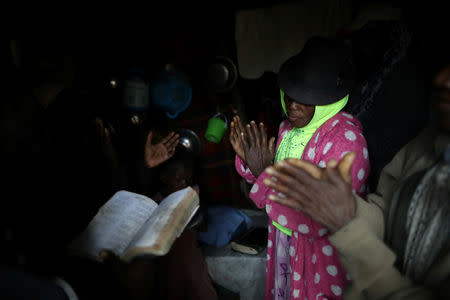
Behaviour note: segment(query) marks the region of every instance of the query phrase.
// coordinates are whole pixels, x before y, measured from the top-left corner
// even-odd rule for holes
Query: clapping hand
[[[328,228],[332,233],[340,229],[354,218],[356,210],[356,202],[352,192],[352,186],[351,171],[353,162],[356,156],[354,152],[349,152],[342,159],[338,165],[335,159],[328,161],[326,169],[322,169],[309,162],[292,158],[278,162],[272,167],[267,168],[266,172],[271,175],[272,179],[266,178],[264,182],[267,186],[279,193],[269,195],[269,199],[273,201],[291,208],[305,213]]]
[[[246,163],[246,160],[243,147],[241,141],[240,137],[244,130],[242,123],[239,116],[235,115],[237,116],[234,116],[232,121],[230,125],[230,134],[229,139],[232,146],[237,155]]]
[[[245,130],[245,134],[242,129],[240,133],[240,140],[246,162],[253,176],[257,177],[263,172],[265,168],[269,166],[273,163],[274,155],[274,143],[275,139],[273,136],[268,142],[266,130],[262,122],[258,127],[255,122],[251,120],[250,124],[247,124]]]

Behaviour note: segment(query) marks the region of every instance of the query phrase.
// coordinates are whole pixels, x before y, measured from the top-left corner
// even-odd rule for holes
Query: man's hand
[[[295,159],[289,159],[279,162],[272,167],[267,168],[266,172],[272,176],[272,179],[266,178],[264,182],[267,186],[280,193],[269,195],[271,200],[296,210],[304,212],[312,218],[325,226],[333,233],[340,229],[354,218],[356,210],[356,202],[352,192],[351,175],[351,169],[355,156],[354,152],[347,153],[338,165],[335,160],[330,160],[327,165],[326,169],[322,169],[309,162]]]
[[[260,123],[259,128],[253,120],[246,127],[246,133],[242,132],[240,138],[247,164],[254,177],[258,177],[264,170],[264,169],[272,164],[274,157],[274,144],[275,138],[273,137],[267,142],[267,134],[265,129],[263,123]]]
[[[246,161],[243,148],[240,137],[241,135],[244,131],[242,123],[239,116],[235,115],[237,116],[234,116],[232,121],[230,125],[230,134],[229,139],[232,146],[237,155],[246,163]]]
[[[150,131],[147,137],[145,148],[145,161],[146,165],[150,168],[155,167],[162,163],[166,161],[174,155],[176,147],[179,141],[179,135],[172,132],[163,139],[162,141],[155,145],[152,145],[152,132]]]

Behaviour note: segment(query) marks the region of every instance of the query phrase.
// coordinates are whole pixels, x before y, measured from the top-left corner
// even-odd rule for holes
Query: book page
[[[189,223],[192,219],[200,207],[201,206],[197,206],[192,212],[182,228],[184,229]],[[177,238],[181,236],[180,235],[183,233],[181,230],[177,236]]]
[[[154,211],[152,215],[145,223],[142,227],[141,231],[137,233],[136,238],[130,244],[130,248],[140,248],[155,249],[154,254],[157,255],[162,255],[161,251],[165,251],[184,228],[195,213],[199,207],[198,196],[194,189],[189,187],[171,194],[165,198]],[[156,249],[165,249],[160,251]]]
[[[71,251],[86,254],[94,259],[98,257],[99,252],[104,249],[109,249],[119,256],[122,254],[141,227],[146,221],[158,205],[151,199],[146,196],[126,191],[118,191],[110,200],[101,207],[96,215],[78,238],[69,247]]]

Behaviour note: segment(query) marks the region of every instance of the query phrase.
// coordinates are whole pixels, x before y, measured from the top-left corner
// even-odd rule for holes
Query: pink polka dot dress
[[[329,299],[342,299],[342,294],[346,283],[350,280],[339,260],[337,251],[329,241],[329,235],[328,230],[305,214],[270,201],[268,197],[273,191],[263,184],[264,179],[269,176],[265,171],[256,179],[240,158],[236,156],[235,165],[237,172],[253,185],[249,196],[259,208],[265,208],[270,220],[268,225],[267,264],[265,300],[292,299],[310,300]],[[356,153],[356,158],[352,167],[353,191],[362,197],[366,196],[366,182],[370,169],[367,144],[362,132],[362,127],[359,121],[353,116],[344,112],[340,112],[319,127],[307,144],[302,155],[302,159],[313,163],[321,167],[325,167],[327,162],[334,157],[338,162],[347,152],[352,151]],[[289,121],[283,121],[280,125],[277,143],[277,149],[284,135],[292,129]],[[276,227],[272,225],[272,220],[283,226],[292,230],[292,234],[287,241]],[[283,291],[278,290],[278,281],[281,275],[285,277],[287,282]],[[275,275],[276,270],[279,274]]]

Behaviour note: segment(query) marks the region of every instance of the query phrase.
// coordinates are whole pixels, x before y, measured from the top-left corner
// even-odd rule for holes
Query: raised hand
[[[244,130],[242,123],[239,116],[235,115],[237,116],[234,116],[232,121],[230,124],[230,134],[229,139],[232,146],[237,155],[246,163],[246,160],[243,147],[241,141],[240,137]]]
[[[99,138],[101,151],[105,154],[108,159],[108,162],[113,165],[117,164],[118,162],[117,154],[111,140],[111,135],[115,132],[113,126],[107,123],[105,126],[105,122],[99,117],[95,117],[95,121],[97,132],[97,134]]]
[[[169,133],[162,141],[155,145],[152,145],[152,132],[150,131],[147,137],[145,148],[145,152],[144,157],[147,167],[151,168],[157,166],[162,163],[166,161],[174,155],[176,147],[179,141],[179,134],[175,134],[174,132]]]
[[[272,179],[266,178],[264,183],[279,193],[268,196],[271,200],[291,208],[305,213],[328,228],[332,233],[338,230],[353,219],[356,211],[356,202],[352,192],[351,175],[351,168],[355,157],[355,153],[349,152],[338,165],[335,160],[331,160],[327,165],[326,169],[322,169],[309,162],[293,159],[289,159],[279,162],[272,167],[270,167],[265,171],[272,176]]]
[[[258,127],[255,122],[251,121],[245,128],[245,133],[241,132],[240,138],[243,150],[244,150],[244,155],[246,159],[246,163],[254,176],[257,177],[269,166],[273,163],[274,155],[274,144],[275,138],[273,137],[267,142],[267,133],[262,122]]]

